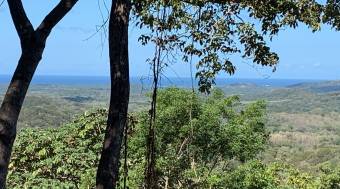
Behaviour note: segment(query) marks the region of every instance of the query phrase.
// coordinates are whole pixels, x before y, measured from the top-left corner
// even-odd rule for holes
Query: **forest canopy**
[[[268,135],[264,126],[265,117],[265,106],[263,102],[258,102],[242,107],[238,97],[225,97],[221,91],[214,92],[212,96],[206,99],[197,95],[191,100],[192,92],[183,89],[172,88],[160,91],[157,124],[159,126],[157,134],[158,156],[157,171],[160,171],[159,181],[164,186],[164,179],[169,178],[168,184],[175,185],[182,183],[183,187],[193,184],[207,185],[210,181],[201,179],[208,176],[209,170],[214,174],[231,160],[244,162],[255,157],[257,153],[265,147]],[[94,177],[105,126],[105,117],[107,113],[104,109],[90,113],[86,113],[70,123],[57,129],[24,129],[21,133],[15,147],[9,174],[9,187],[22,187],[22,183],[27,187],[38,186],[43,187],[60,186],[79,187],[94,186]],[[128,156],[129,178],[128,182],[130,187],[135,188],[142,185],[145,148],[145,139],[148,127],[147,112],[142,111],[133,116],[137,120],[129,125]],[[191,168],[193,161],[198,172],[196,176]],[[192,123],[189,116],[192,107]]]
[[[340,178],[337,170],[325,167],[322,174],[318,177],[300,172],[288,165],[277,163],[266,165],[256,160],[257,155],[266,147],[268,140],[268,133],[265,126],[266,118],[266,110],[264,102],[260,101],[249,104],[242,104],[237,96],[227,97],[219,90],[214,90],[212,94],[206,98],[184,89],[172,88],[159,91],[159,97],[157,126],[157,163],[158,181],[160,188],[196,188],[223,188],[227,186],[231,188],[275,188],[285,187],[302,188],[309,186],[332,189],[338,183]],[[25,129],[21,132],[15,147],[10,170],[8,186],[12,188],[47,188],[51,187],[72,188],[91,188],[95,186],[95,173],[100,152],[107,111],[103,110],[97,110],[80,116],[70,123],[56,129]],[[128,144],[127,165],[129,173],[127,184],[129,188],[137,188],[141,186],[143,181],[145,146],[145,138],[147,133],[148,123],[147,112],[141,111],[130,116]],[[189,118],[192,109],[192,120]],[[124,166],[120,168],[124,174]],[[120,163],[124,164],[124,157]],[[122,176],[120,186],[122,186]]]

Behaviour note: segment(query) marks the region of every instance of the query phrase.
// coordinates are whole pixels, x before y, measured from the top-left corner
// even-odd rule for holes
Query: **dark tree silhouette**
[[[130,90],[129,75],[128,43],[128,34],[129,16],[131,7],[130,0],[113,0],[111,9],[109,25],[109,49],[110,63],[111,85],[111,91],[110,102],[107,125],[103,147],[97,173],[96,184],[96,188],[101,189],[111,189],[116,188],[116,184],[119,178],[119,169],[120,153],[122,142],[124,128],[127,123],[127,116]]]
[[[6,188],[6,180],[10,158],[14,141],[16,136],[16,127],[18,118],[28,89],[36,69],[42,57],[47,39],[54,27],[72,8],[78,0],[61,0],[55,7],[43,20],[36,30],[34,29],[24,10],[21,0],[7,0],[12,18],[17,32],[20,39],[22,53],[7,91],[0,108],[0,188]]]

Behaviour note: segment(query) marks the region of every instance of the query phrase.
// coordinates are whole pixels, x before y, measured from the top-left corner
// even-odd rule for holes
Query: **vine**
[[[162,57],[162,52],[164,51],[163,44],[163,40],[164,30],[156,30],[156,38],[154,39],[155,47],[155,52],[154,57],[151,62],[153,75],[152,94],[151,107],[149,111],[149,129],[147,137],[146,163],[145,178],[145,188],[151,189],[156,188],[157,182],[157,176],[155,171],[156,161],[156,133],[155,129],[156,125],[156,116],[157,94],[158,88],[161,71]],[[166,12],[166,10],[164,7],[162,14],[158,14],[158,18],[164,21]]]

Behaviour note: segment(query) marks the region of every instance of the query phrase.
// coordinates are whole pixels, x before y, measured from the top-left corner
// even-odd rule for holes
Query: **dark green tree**
[[[327,0],[327,2],[325,6],[324,7],[324,13],[322,19],[323,23],[327,24],[334,28],[336,30],[340,30],[340,1],[338,0]]]
[[[157,176],[155,182],[159,188],[211,188],[209,179],[217,175],[211,174],[217,171],[223,172],[229,169],[228,164],[233,161],[244,162],[253,158],[261,151],[265,148],[269,136],[265,128],[265,103],[261,101],[256,102],[243,106],[237,96],[225,97],[223,92],[214,90],[211,96],[207,98],[203,98],[196,94],[193,95],[191,91],[177,88],[171,88],[159,91],[157,102],[156,135],[156,170]],[[149,121],[147,112],[142,112],[139,117],[139,123],[135,127],[129,143],[130,154],[129,159],[131,163],[130,168],[131,187],[136,188],[141,186],[143,181],[140,171],[144,165],[143,159],[145,155],[146,147],[145,139],[148,133],[148,129]]]

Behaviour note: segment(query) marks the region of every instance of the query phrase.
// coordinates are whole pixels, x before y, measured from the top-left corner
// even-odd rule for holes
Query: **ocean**
[[[110,80],[108,76],[35,76],[31,84],[42,84],[65,85],[80,85],[84,86],[109,85]],[[272,79],[268,78],[260,79],[247,79],[243,78],[239,79],[233,78],[218,78],[215,85],[220,86],[236,84],[252,84],[261,86],[284,87],[297,84],[304,83],[318,82],[321,80],[296,79]],[[163,87],[170,86],[187,87],[191,87],[191,78],[177,78],[171,77],[169,78],[162,78],[159,84]],[[152,83],[152,79],[147,77],[131,77],[131,84],[138,85],[149,85]],[[4,75],[0,75],[0,84],[4,85],[10,83],[11,76]],[[197,86],[197,80],[194,81],[195,86]]]

